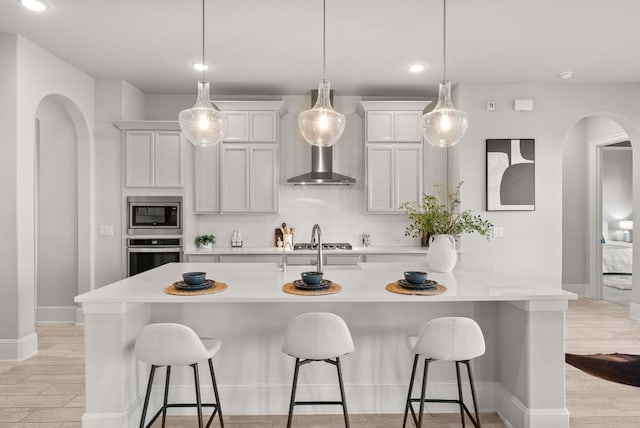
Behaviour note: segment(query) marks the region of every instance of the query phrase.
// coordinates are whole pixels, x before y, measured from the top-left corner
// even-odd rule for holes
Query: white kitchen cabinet
[[[369,142],[418,142],[422,140],[421,135],[421,125],[422,111],[368,111],[366,114],[366,140]]]
[[[423,164],[422,143],[404,143],[382,144],[366,144],[367,211],[374,213],[405,213],[399,206],[405,202],[418,202],[422,196],[423,176]]]
[[[180,131],[148,130],[126,130],[124,134],[125,148],[125,187],[157,188],[183,188],[182,152],[183,140]]]
[[[227,116],[227,131],[223,141],[230,142],[269,142],[273,143],[277,141],[277,128],[278,112],[274,111],[223,111]]]
[[[218,213],[220,208],[219,199],[219,145],[214,146],[196,146],[194,158],[194,172],[195,176],[194,183],[194,213]]]
[[[273,144],[233,143],[223,143],[221,151],[221,196],[220,213],[278,212],[278,193],[277,146]]]

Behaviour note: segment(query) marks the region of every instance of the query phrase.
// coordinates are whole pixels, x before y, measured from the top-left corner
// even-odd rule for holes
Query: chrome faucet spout
[[[317,235],[317,260],[316,264],[318,272],[323,272],[323,252],[321,236],[321,229],[319,225],[315,224],[312,229],[311,239],[311,243],[314,244],[316,235]]]

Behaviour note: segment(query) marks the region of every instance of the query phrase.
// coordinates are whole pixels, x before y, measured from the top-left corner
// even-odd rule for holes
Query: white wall
[[[37,109],[37,117],[39,124],[39,140],[37,148],[38,165],[37,170],[38,181],[37,186],[37,304],[38,308],[44,307],[48,310],[75,307],[73,300],[78,291],[77,188],[77,140],[74,126],[69,115],[62,105],[53,98],[47,96]],[[75,320],[75,308],[70,314]],[[37,320],[42,320],[42,315],[39,311]]]
[[[585,118],[577,122],[574,126],[570,128],[562,148],[562,284],[584,285],[588,283],[588,257],[589,253],[588,240],[588,210],[587,150],[588,146],[587,137],[587,124],[590,119]]]
[[[632,143],[640,127],[640,105],[635,100],[640,94],[640,85],[590,85],[570,84],[566,85],[516,84],[461,84],[459,90],[459,106],[469,114],[470,124],[468,132],[462,142],[452,150],[455,178],[464,180],[462,191],[462,206],[484,214],[496,225],[504,228],[504,238],[497,238],[489,242],[477,237],[464,238],[463,243],[463,265],[512,271],[545,280],[560,287],[562,275],[562,148],[569,130],[580,118],[601,114],[616,119],[630,136]],[[485,207],[485,142],[487,138],[534,138],[536,165],[536,210],[531,212],[483,212]],[[531,97],[536,105],[533,112],[515,112],[512,108],[513,98]],[[494,113],[484,110],[485,100],[495,100],[498,106]],[[640,203],[636,194],[636,204]],[[636,183],[640,177],[634,177]]]
[[[632,220],[632,194],[633,190],[632,185],[632,155],[631,148],[604,148],[602,155],[602,192],[603,222],[608,223],[608,239],[621,241],[623,238],[623,231],[617,227],[620,220]]]

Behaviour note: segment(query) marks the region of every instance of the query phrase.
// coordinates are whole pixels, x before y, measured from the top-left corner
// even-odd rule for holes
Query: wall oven
[[[127,218],[128,224],[127,231],[128,235],[165,235],[182,234],[182,197],[178,196],[129,196],[127,199]]]
[[[178,262],[182,261],[182,238],[156,238],[149,239],[129,238],[127,241],[128,276],[132,276],[154,268],[170,262]]]

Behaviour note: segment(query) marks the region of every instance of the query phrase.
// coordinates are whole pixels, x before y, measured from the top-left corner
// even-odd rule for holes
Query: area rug
[[[632,290],[632,275],[607,274],[608,275],[603,275],[603,285],[621,290]]]
[[[636,355],[615,353],[609,354],[575,355],[566,353],[565,356],[565,362],[591,375],[610,381],[633,386],[640,387],[640,356]]]

